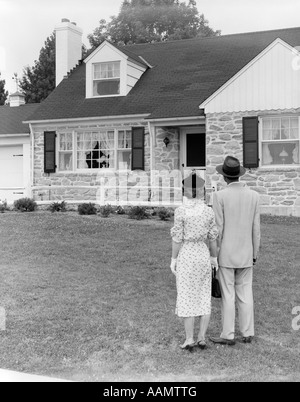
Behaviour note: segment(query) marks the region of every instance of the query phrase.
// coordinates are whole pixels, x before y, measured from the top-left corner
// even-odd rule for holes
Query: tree
[[[23,76],[19,83],[19,85],[25,94],[25,103],[38,103],[45,99],[55,88],[55,35],[54,33],[45,41],[45,45],[40,52],[39,59],[35,61],[35,63],[33,67],[26,66],[23,70]]]
[[[216,36],[220,35],[221,31],[215,31],[208,26],[209,22],[205,19],[204,15],[199,13],[197,9],[195,0],[189,0],[188,4],[175,0],[124,0],[118,15],[111,17],[111,21],[101,20],[99,27],[94,30],[93,34],[87,35],[91,46],[96,47],[106,39],[114,43],[120,44],[148,43],[175,40],[188,39],[203,36]]]
[[[8,97],[8,91],[5,90],[5,80],[1,80],[1,71],[0,73],[0,106],[5,105],[6,101]]]

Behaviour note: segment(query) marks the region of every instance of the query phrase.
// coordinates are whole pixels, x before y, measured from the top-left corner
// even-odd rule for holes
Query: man
[[[227,184],[226,188],[214,194],[213,206],[219,231],[219,266],[218,277],[220,282],[222,297],[222,318],[223,330],[220,338],[210,338],[215,344],[235,345],[235,301],[236,299],[239,315],[239,324],[244,343],[251,343],[254,336],[254,323],[253,280],[253,267],[256,263],[260,245],[260,227],[259,194],[249,188],[238,179],[246,173],[246,169],[240,165],[239,160],[229,155],[225,160],[223,165],[217,166],[216,171],[222,175]]]

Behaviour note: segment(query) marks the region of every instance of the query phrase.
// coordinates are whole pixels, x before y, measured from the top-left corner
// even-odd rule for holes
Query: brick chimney
[[[82,57],[82,36],[83,32],[81,28],[77,27],[76,23],[72,22],[67,19],[62,19],[60,23],[55,27],[56,41],[56,86],[60,83],[69,72],[77,65],[79,61]]]

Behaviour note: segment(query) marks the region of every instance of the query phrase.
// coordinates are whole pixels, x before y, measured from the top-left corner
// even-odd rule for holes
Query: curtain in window
[[[112,131],[110,132],[99,132],[81,133],[77,135],[77,165],[78,169],[91,169],[114,168],[114,132]]]

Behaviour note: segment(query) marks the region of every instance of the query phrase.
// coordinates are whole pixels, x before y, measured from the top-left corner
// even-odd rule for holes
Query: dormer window
[[[113,62],[99,63],[93,64],[93,96],[103,96],[116,95],[120,95],[120,63],[118,60],[117,62]]]

